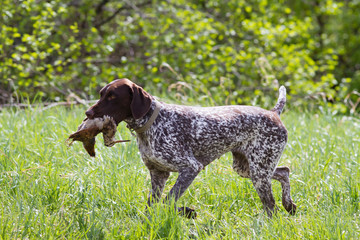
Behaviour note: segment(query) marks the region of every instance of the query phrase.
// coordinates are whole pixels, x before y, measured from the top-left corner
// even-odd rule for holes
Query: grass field
[[[135,141],[123,123],[118,126],[117,138],[133,140],[129,143],[118,144],[111,148],[104,147],[101,135],[97,137],[96,158],[89,157],[78,142],[68,149],[64,142],[67,136],[75,130],[84,117],[84,107],[69,109],[60,107],[47,110],[36,109],[18,110],[3,109],[0,113],[0,194],[0,239],[360,239],[360,233],[360,123],[359,119],[318,114],[286,112],[281,116],[289,132],[289,141],[279,165],[290,166],[291,172],[292,196],[299,209],[295,216],[289,216],[281,204],[281,190],[280,183],[273,181],[273,190],[279,210],[277,215],[272,219],[268,219],[262,209],[262,205],[250,180],[240,178],[232,169],[232,160],[229,154],[219,159],[202,171],[180,200],[177,206],[186,206],[196,209],[199,217],[195,220],[189,220],[175,214],[166,204],[156,204],[146,215],[144,211],[150,183],[148,171],[141,161]],[[172,174],[166,186],[165,194],[175,182],[176,174]]]

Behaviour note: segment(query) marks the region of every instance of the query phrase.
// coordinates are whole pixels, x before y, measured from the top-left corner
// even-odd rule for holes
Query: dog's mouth
[[[127,118],[127,116],[123,114],[119,113],[113,113],[109,114],[96,112],[92,110],[89,110],[85,112],[86,117],[84,120],[88,119],[91,120],[98,118],[102,119],[106,117],[108,117],[112,119],[116,125],[117,126],[123,121]]]

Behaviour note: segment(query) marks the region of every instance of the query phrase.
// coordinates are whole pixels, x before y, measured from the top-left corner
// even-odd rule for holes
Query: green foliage
[[[298,207],[298,211],[295,216],[289,216],[281,204],[281,185],[273,180],[273,192],[279,211],[273,219],[268,219],[262,208],[261,202],[250,180],[239,177],[232,169],[232,157],[230,153],[217,160],[202,171],[179,201],[178,206],[187,206],[195,209],[199,217],[195,220],[190,220],[176,215],[170,206],[163,204],[156,204],[145,213],[147,195],[150,188],[150,180],[148,171],[140,158],[134,138],[123,123],[118,128],[117,139],[131,139],[130,143],[118,144],[110,148],[105,147],[101,136],[97,137],[96,150],[97,154],[96,158],[89,157],[80,143],[76,141],[69,149],[64,141],[83,119],[85,107],[68,109],[60,107],[46,110],[40,108],[28,109],[24,111],[7,109],[0,112],[0,180],[0,239],[267,239],[360,239],[360,170],[359,166],[360,130],[360,121],[355,118],[334,116],[327,114],[306,114],[293,111],[283,113],[282,119],[289,132],[288,144],[278,165],[287,166],[291,169],[290,179],[292,196]],[[172,174],[167,182],[163,198],[175,183],[177,174]]]
[[[3,0],[1,10],[0,49],[0,82],[2,102],[10,100],[4,93],[14,93],[30,99],[36,95],[44,99],[54,100],[66,96],[70,90],[84,96],[93,95],[99,87],[116,78],[126,77],[160,94],[172,95],[185,101],[202,102],[213,104],[256,104],[266,107],[273,107],[274,91],[283,83],[289,89],[291,106],[318,105],[330,105],[337,112],[347,112],[351,106],[343,102],[348,95],[348,101],[356,102],[358,96],[351,91],[360,90],[359,45],[360,3],[356,0],[344,1],[337,0],[317,1],[258,0],[254,1],[237,0],[219,1],[171,0],[163,1],[139,0],[133,1],[89,0],[17,1]]]

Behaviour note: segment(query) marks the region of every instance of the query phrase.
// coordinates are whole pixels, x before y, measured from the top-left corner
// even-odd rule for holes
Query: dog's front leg
[[[179,175],[174,186],[173,187],[166,198],[166,200],[174,199],[175,202],[182,196],[185,191],[190,185],[198,174],[200,172],[192,170],[190,167],[179,172]]]
[[[151,182],[151,189],[148,198],[148,206],[151,206],[152,203],[154,203],[158,202],[161,197],[165,184],[170,174],[170,173],[166,171],[162,171],[155,169],[148,169],[150,170]]]
[[[186,168],[179,171],[179,175],[174,186],[173,187],[166,198],[167,201],[174,199],[175,202],[182,196],[185,191],[190,185],[198,174],[202,168],[202,165],[201,168],[197,168],[195,171],[193,168]],[[177,208],[178,212],[188,218],[196,218],[196,211],[187,207],[180,207],[182,208]]]

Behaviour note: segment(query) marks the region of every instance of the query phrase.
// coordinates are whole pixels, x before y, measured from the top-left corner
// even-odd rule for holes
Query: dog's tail
[[[271,111],[272,111],[276,112],[280,117],[280,115],[285,105],[286,101],[286,88],[283,86],[282,85],[279,89],[279,97],[276,105],[275,106]]]

